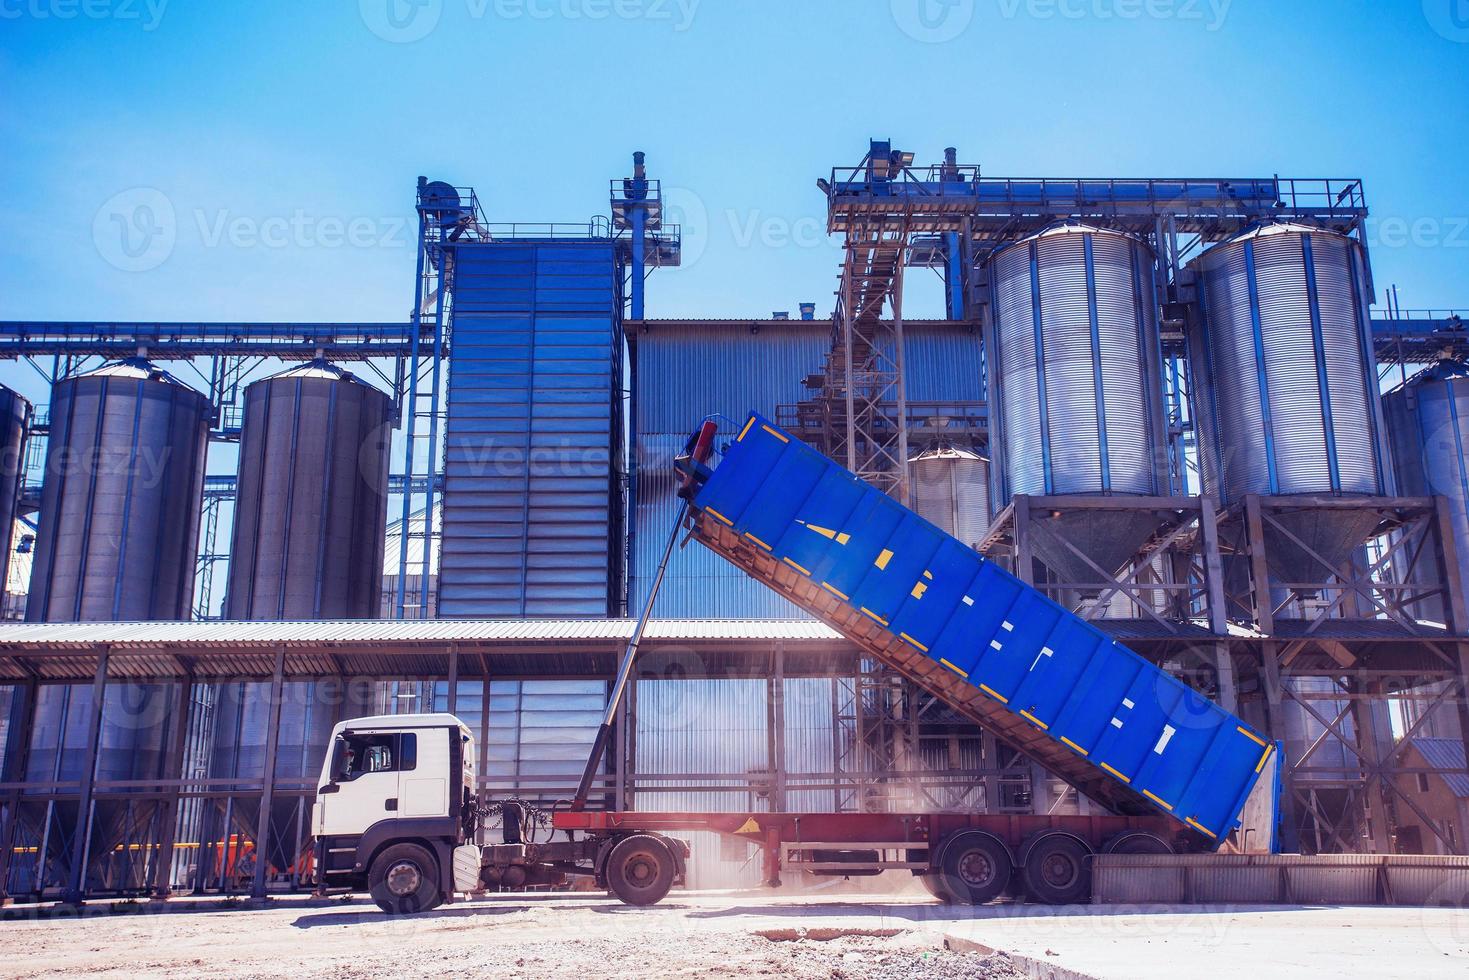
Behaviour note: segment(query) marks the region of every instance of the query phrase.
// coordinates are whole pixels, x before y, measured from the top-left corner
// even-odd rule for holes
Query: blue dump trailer
[[[750,416],[714,458],[714,423],[706,422],[678,463],[691,509],[692,537],[837,630],[868,654],[912,680],[1118,816],[1163,816],[1174,829],[1170,849],[1215,851],[1239,828],[1242,810],[1277,748],[1253,728],[797,439],[757,413]]]

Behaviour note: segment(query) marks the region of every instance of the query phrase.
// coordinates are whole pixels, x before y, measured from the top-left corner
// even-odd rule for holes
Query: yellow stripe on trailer
[[[789,438],[779,431],[768,425],[762,425],[762,429],[774,436],[782,442],[785,443],[789,443]]]
[[[981,683],[979,686],[981,690],[995,698],[1002,703],[1008,704],[1008,699],[991,688]]]
[[[1272,754],[1274,750],[1274,746],[1267,746],[1255,768],[1257,774],[1261,772],[1265,764]]]
[[[1060,736],[1060,741],[1068,746],[1083,756],[1089,755],[1088,751],[1065,736]]]
[[[1193,817],[1186,818],[1186,823],[1213,839],[1217,839],[1217,835],[1198,823]]]
[[[733,526],[733,521],[726,517],[721,513],[714,509],[709,507],[704,507],[705,511],[724,523],[729,526]]]
[[[810,571],[793,560],[786,556],[783,561],[792,567],[810,577]]]
[[[1243,734],[1260,745],[1265,747],[1268,743],[1252,732],[1242,726],[1237,726],[1237,731]]]
[[[753,425],[755,420],[753,414],[747,421],[739,436],[736,441],[737,442],[743,441]]]
[[[1142,791],[1144,795],[1166,809],[1173,811],[1173,806],[1148,790],[1144,789]]]
[[[1023,710],[1019,713],[1024,717],[1043,730],[1047,730],[1049,726],[1027,711]]]
[[[900,638],[906,641],[921,651],[927,653],[929,648],[904,632],[900,632]]]
[[[850,597],[833,586],[829,583],[823,583],[823,587],[835,595],[844,600],[849,600]]]
[[[861,612],[867,615],[884,626],[888,626],[889,622],[873,611],[865,607],[861,607]]]
[[[767,551],[771,551],[772,550],[771,546],[751,533],[746,532],[745,536]]]
[[[1130,784],[1130,778],[1106,763],[1098,763],[1100,767],[1124,782]]]
[[[968,673],[946,659],[940,659],[941,664],[949,668],[961,677],[968,678]]]

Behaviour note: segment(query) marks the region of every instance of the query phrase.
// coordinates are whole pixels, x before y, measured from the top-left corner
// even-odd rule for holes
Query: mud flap
[[[453,854],[453,869],[454,885],[457,892],[467,893],[479,890],[480,883],[481,860],[479,847],[473,844],[464,844],[455,848]]]

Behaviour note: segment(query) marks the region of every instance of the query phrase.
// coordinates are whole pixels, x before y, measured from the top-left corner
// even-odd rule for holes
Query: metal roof
[[[105,645],[113,649],[183,646],[194,648],[263,646],[273,648],[345,643],[394,645],[450,642],[473,643],[586,641],[629,640],[636,623],[628,619],[538,620],[364,620],[292,622],[256,622],[32,623],[0,624],[0,649],[88,649]],[[840,641],[842,636],[820,622],[785,620],[653,620],[644,634],[648,640],[669,641],[689,640]]]
[[[1418,750],[1429,767],[1445,771],[1438,773],[1455,796],[1461,799],[1469,798],[1469,767],[1466,763],[1465,744],[1461,739],[1416,737],[1409,740],[1411,745]]]

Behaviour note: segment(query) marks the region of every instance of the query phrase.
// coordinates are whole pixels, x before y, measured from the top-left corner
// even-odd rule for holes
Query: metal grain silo
[[[967,545],[974,547],[984,538],[990,523],[988,462],[977,453],[955,448],[936,448],[921,453],[909,461],[913,508],[919,515]]]
[[[1445,360],[1425,370],[1382,398],[1397,490],[1405,496],[1441,495],[1447,498],[1457,556],[1461,586],[1469,581],[1469,374],[1469,368],[1464,362]],[[1407,570],[1416,580],[1438,580],[1437,568]],[[1422,610],[1425,617],[1443,621],[1442,607]]]
[[[386,523],[388,460],[393,410],[391,398],[337,366],[319,359],[252,384],[246,389],[226,618],[241,620],[286,620],[376,618],[380,613]]]
[[[6,557],[0,564],[0,575],[3,575],[11,555],[11,541],[24,472],[26,440],[29,426],[31,407],[27,400],[8,388],[0,385],[0,553]]]
[[[1282,222],[1260,226],[1211,249],[1194,261],[1204,319],[1203,337],[1195,339],[1195,370],[1202,377],[1198,413],[1205,486],[1227,506],[1247,495],[1377,495],[1388,491],[1366,302],[1367,269],[1361,247],[1350,238],[1309,226]],[[1360,545],[1378,518],[1365,512],[1315,510],[1282,516],[1293,535],[1336,565]],[[1324,574],[1304,551],[1282,536],[1271,549],[1288,582],[1319,581]]]
[[[992,426],[997,421],[1003,502],[1013,495],[1166,494],[1168,490],[1153,252],[1145,242],[1127,234],[1070,222],[1055,226],[1001,249],[992,260],[994,369],[991,373]],[[1061,518],[1065,535],[1100,566],[1112,571],[1129,558],[1154,527],[1154,518],[1122,512],[1097,512],[1082,520]],[[1097,578],[1073,555],[1037,542],[1037,553],[1051,568],[1074,581]]]
[[[190,617],[196,566],[202,490],[211,408],[207,399],[143,358],[133,358],[58,382],[53,388],[40,520],[26,618],[30,621],[113,621],[184,620]]]

